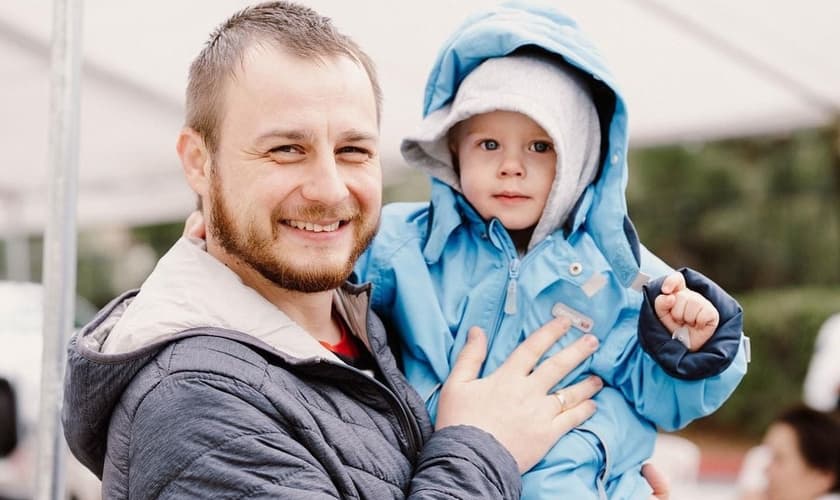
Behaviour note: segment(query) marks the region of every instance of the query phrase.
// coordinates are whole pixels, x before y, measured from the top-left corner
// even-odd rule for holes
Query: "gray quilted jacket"
[[[103,498],[448,498],[519,498],[520,480],[514,460],[496,440],[479,429],[466,426],[448,428],[433,434],[423,405],[397,369],[381,323],[367,308],[368,286],[346,286],[335,294],[335,308],[374,355],[377,367],[369,373],[344,364],[279,311],[240,283],[236,276],[191,241],[181,239],[164,258],[141,289],[118,297],[70,342],[62,418],[69,447],[86,466],[103,479]]]

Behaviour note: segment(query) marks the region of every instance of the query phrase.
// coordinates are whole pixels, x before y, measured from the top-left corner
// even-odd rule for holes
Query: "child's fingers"
[[[684,324],[692,325],[697,324],[698,315],[705,305],[705,301],[699,300],[694,295],[688,294],[681,294],[678,297],[678,301],[682,300],[685,304],[683,308],[683,317],[682,319]]]
[[[654,303],[654,309],[658,317],[670,314],[670,312],[674,305],[676,301],[676,295],[660,295],[655,298]]]
[[[672,312],[673,307],[676,302],[676,296],[672,295],[659,295],[654,302],[654,308],[658,318],[668,331],[672,332],[676,330],[679,326],[674,320]]]
[[[677,294],[675,297],[674,305],[671,309],[670,314],[675,321],[681,324],[685,324],[685,313],[687,304],[687,300],[683,294]]]
[[[666,278],[663,282],[661,289],[661,294],[669,294],[678,292],[686,288],[685,277],[679,272],[674,272]]]
[[[719,314],[717,310],[712,306],[708,306],[701,308],[696,319],[696,324],[702,327],[711,327],[716,330],[719,322]]]

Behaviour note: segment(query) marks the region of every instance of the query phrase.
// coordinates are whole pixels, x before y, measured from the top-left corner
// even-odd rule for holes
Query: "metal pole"
[[[36,494],[36,500],[58,500],[63,498],[63,438],[60,421],[60,408],[65,360],[64,352],[65,342],[72,330],[75,302],[76,270],[76,205],[78,174],[79,112],[81,59],[81,14],[82,0],[54,0],[53,29],[51,51],[51,89],[49,145],[49,218],[46,225],[43,259],[44,308],[40,411],[38,426],[38,439],[39,445]]]

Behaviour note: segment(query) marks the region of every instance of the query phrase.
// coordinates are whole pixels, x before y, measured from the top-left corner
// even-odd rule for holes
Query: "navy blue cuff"
[[[683,268],[678,270],[683,274],[688,288],[704,296],[717,308],[720,316],[719,325],[712,337],[697,352],[691,352],[679,341],[674,339],[657,317],[654,307],[655,298],[660,294],[665,277],[658,278],[644,286],[643,294],[644,298],[640,314],[638,329],[639,341],[644,351],[654,358],[667,373],[676,378],[687,380],[698,380],[720,374],[729,366],[737,354],[740,345],[743,328],[743,312],[738,302],[711,280],[698,272],[687,268]]]

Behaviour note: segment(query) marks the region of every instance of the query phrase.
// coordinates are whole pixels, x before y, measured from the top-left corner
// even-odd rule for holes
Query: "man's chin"
[[[283,289],[305,293],[319,293],[339,288],[346,280],[350,273],[340,272],[330,273],[323,270],[318,270],[318,272],[309,272],[297,270],[290,270],[283,274],[267,273],[262,273],[264,277]]]
[[[350,261],[349,256],[341,260],[334,258],[326,258],[313,254],[306,263],[289,262],[279,259],[273,262],[253,263],[252,267],[265,278],[281,288],[307,293],[317,293],[337,288],[343,284],[354,268],[347,263]]]

